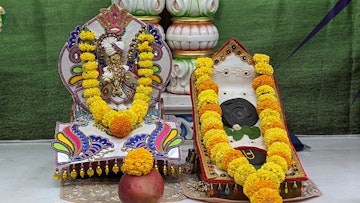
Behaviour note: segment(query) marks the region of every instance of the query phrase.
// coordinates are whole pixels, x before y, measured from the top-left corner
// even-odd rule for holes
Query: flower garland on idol
[[[274,89],[273,68],[269,63],[270,59],[269,56],[262,54],[255,54],[253,57],[255,72],[259,75],[253,79],[252,86],[256,92],[257,100],[257,113],[259,114],[260,126],[267,151],[266,162],[257,170],[244,156],[241,151],[234,149],[230,144],[227,134],[223,128],[222,117],[222,111],[219,103],[218,94],[219,89],[217,84],[211,79],[213,72],[213,62],[211,58],[198,58],[195,63],[196,68],[194,72],[195,78],[195,87],[198,94],[198,100],[197,107],[200,123],[200,133],[202,137],[204,146],[209,154],[211,161],[215,163],[218,168],[227,172],[229,176],[234,178],[235,183],[242,186],[244,194],[249,198],[252,203],[271,203],[283,202],[279,192],[280,185],[285,179],[285,175],[289,168],[292,162],[292,155],[290,142],[281,117],[282,113],[276,93]]]
[[[83,94],[86,99],[86,102],[93,117],[96,122],[109,129],[111,134],[119,138],[125,137],[142,122],[147,113],[149,103],[151,99],[152,89],[152,81],[151,77],[153,74],[153,69],[152,71],[154,54],[152,52],[151,44],[155,37],[145,31],[137,35],[137,45],[139,53],[138,72],[139,77],[137,81],[138,85],[135,93],[133,102],[131,107],[122,111],[117,111],[108,106],[107,102],[101,98],[100,82],[98,81],[99,73],[97,70],[98,66],[95,54],[96,47],[95,42],[95,33],[85,28],[80,34],[81,43],[79,44],[79,48],[82,52],[80,56],[82,63],[82,67],[83,71],[82,75],[83,79],[82,84],[84,88]]]

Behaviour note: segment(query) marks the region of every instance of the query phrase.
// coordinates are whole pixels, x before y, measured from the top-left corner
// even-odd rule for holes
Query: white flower
[[[112,72],[108,71],[105,71],[102,75],[102,79],[107,82],[110,82],[113,78],[114,77]]]
[[[241,126],[238,124],[234,124],[232,128],[236,131],[237,131],[241,130]]]

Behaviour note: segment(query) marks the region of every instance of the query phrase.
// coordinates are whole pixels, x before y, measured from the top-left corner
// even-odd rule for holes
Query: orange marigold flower
[[[223,126],[219,124],[215,123],[211,124],[207,125],[209,126],[203,127],[201,125],[201,134],[204,135],[210,130],[215,129],[223,129]]]
[[[265,187],[267,188],[262,188],[258,191],[253,194],[250,198],[250,202],[255,203],[270,203],[268,202],[275,203],[282,203],[283,201],[277,188],[276,190],[269,188]]]
[[[222,110],[220,106],[221,105],[215,104],[206,104],[202,106],[201,107],[199,110],[199,117],[207,111],[212,111],[216,112],[221,115],[222,115]]]
[[[215,158],[215,163],[217,167],[221,170],[225,170],[224,169],[222,166],[223,158],[226,153],[234,149],[232,148],[223,148],[225,149],[221,149],[217,151]]]
[[[257,103],[257,111],[259,115],[263,110],[268,108],[274,110],[279,111],[277,112],[281,112],[281,108],[278,103],[270,100],[263,100],[265,101],[261,101]]]
[[[246,181],[243,190],[245,195],[248,197],[254,196],[253,195],[254,193],[258,191],[262,188],[268,188],[276,190],[279,188],[279,184],[278,186],[275,182],[268,180],[258,180],[251,184],[246,184]]]
[[[261,124],[261,129],[263,134],[265,134],[268,129],[274,128],[278,128],[285,129],[285,125],[284,127],[283,123],[275,122],[273,123]]]
[[[232,161],[237,158],[242,157],[243,157],[243,155],[241,151],[234,149],[233,149],[229,151],[223,156],[222,167],[226,172],[227,170],[229,165],[231,161]]]
[[[214,146],[219,143],[228,143],[229,141],[227,137],[221,136],[217,137],[215,136],[214,138],[210,138],[206,143],[205,146],[208,151],[211,151]]]
[[[218,93],[219,89],[218,85],[213,81],[211,80],[209,80],[202,83],[202,84],[197,87],[197,90],[199,93],[205,90],[212,89],[217,93]]]
[[[132,128],[131,122],[128,118],[124,117],[115,117],[110,124],[109,128],[112,135],[113,135],[119,138],[123,138],[125,137],[131,132]]]
[[[274,86],[275,83],[273,77],[268,75],[261,75],[253,79],[252,86],[255,91],[259,86],[265,85]]]

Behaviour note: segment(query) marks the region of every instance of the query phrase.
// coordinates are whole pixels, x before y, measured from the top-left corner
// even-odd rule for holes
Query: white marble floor
[[[316,184],[323,194],[322,196],[303,201],[307,203],[360,203],[360,135],[340,135],[338,136],[299,136],[300,140],[312,148],[298,153],[308,177]],[[54,165],[54,153],[50,146],[50,140],[36,140],[27,142],[21,141],[0,141],[0,202],[7,203],[17,203],[21,202],[32,203],[66,203],[67,201],[60,199],[60,182],[53,179]],[[188,199],[180,202],[182,203],[189,203],[200,202]]]

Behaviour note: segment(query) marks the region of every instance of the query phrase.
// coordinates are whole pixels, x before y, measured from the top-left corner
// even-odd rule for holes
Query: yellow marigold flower
[[[256,62],[254,69],[255,67],[255,72],[258,74],[260,74],[272,76],[274,71],[273,67],[270,64],[262,62],[258,62],[257,64]]]
[[[153,35],[149,33],[144,33],[144,32],[140,34],[139,33],[138,39],[141,41],[147,41],[151,42],[155,39]]]
[[[95,51],[96,47],[97,46],[87,43],[80,43],[78,46],[81,51],[86,52],[91,52]]]
[[[260,118],[260,123],[263,124],[276,123],[274,122],[282,123],[282,121],[280,117],[274,116],[269,116],[265,117],[264,116],[261,120]],[[260,114],[262,112],[261,110]]]
[[[141,93],[146,95],[150,95],[149,96],[152,94],[152,88],[148,86],[140,85],[136,87],[136,91],[137,93]]]
[[[221,170],[224,170],[223,165],[222,166],[223,159],[226,153],[234,149],[231,146],[230,148],[228,147],[224,148],[220,148],[217,152],[215,156],[215,163],[217,167]]]
[[[261,188],[261,189],[253,194],[250,198],[250,202],[253,203],[270,203],[268,202],[275,203],[281,203],[283,202],[282,198],[279,193],[278,189],[276,190],[269,188]]]
[[[261,85],[263,86],[259,86],[256,90],[256,96],[259,97],[261,95],[267,94],[276,95],[274,88],[270,87],[272,86],[266,85]]]
[[[269,63],[270,61],[270,57],[268,55],[262,54],[257,54],[259,53],[255,54],[254,53],[253,60],[256,64],[257,63],[261,62],[265,63]]]
[[[89,89],[85,89],[83,92],[84,97],[86,98],[90,98],[96,96],[100,96],[101,94],[100,89],[98,88],[87,88]]]
[[[153,67],[153,61],[152,60],[148,60],[142,61],[140,60],[138,63],[138,64],[140,68],[144,68],[149,69]]]
[[[143,148],[139,148],[131,151],[126,155],[124,159],[124,163],[121,168],[121,169],[123,173],[127,173],[131,175],[138,176],[149,174],[152,168],[153,168],[153,164],[154,160],[152,154],[147,150]]]
[[[206,111],[205,114],[204,112],[200,118],[200,122],[202,122],[207,119],[211,117],[211,118],[222,119],[221,115],[217,112],[211,111]]]
[[[213,60],[211,58],[207,57],[202,57],[198,58],[195,62],[195,67],[198,67],[196,68],[204,66],[211,67],[213,66]]]
[[[139,120],[137,115],[136,112],[134,112],[131,108],[129,109],[128,109],[124,112],[119,112],[122,113],[126,114],[126,117],[127,115],[129,120],[130,120],[133,127],[136,126],[136,125],[138,121]]]
[[[261,120],[266,117],[270,116],[274,116],[280,118],[281,118],[281,116],[279,112],[275,110],[271,109],[264,109],[259,115],[259,119]]]
[[[83,79],[94,79],[98,78],[99,74],[99,72],[95,70],[90,70],[92,71],[86,71],[82,73],[82,75]]]
[[[98,67],[96,62],[94,61],[89,61],[87,62],[82,64],[82,66],[83,72],[96,70]]]
[[[247,164],[243,164],[237,167],[234,174],[234,181],[238,184],[242,186],[243,186],[246,180],[249,175],[255,173],[256,171],[255,167],[252,164],[248,163]]]
[[[153,50],[151,46],[150,46],[148,41],[145,41],[145,42],[138,44],[138,50],[141,52],[152,52],[152,50]]]
[[[274,142],[273,144],[268,147],[267,152],[267,156],[279,155],[279,156],[283,157],[286,161],[289,167],[291,165],[292,161],[292,154],[290,146],[282,142]]]
[[[82,41],[91,41],[95,40],[95,33],[91,31],[82,31],[79,36]]]
[[[151,52],[143,52],[139,54],[139,57],[140,61],[151,60],[153,60],[154,56],[155,55]]]
[[[243,156],[238,158],[237,158],[231,161],[228,166],[228,170],[227,171],[230,177],[234,177],[235,172],[238,167],[245,164],[249,164],[249,161]]]
[[[136,112],[138,119],[138,123],[141,123],[145,116],[146,116],[148,109],[148,103],[142,100],[134,100],[133,105],[132,103],[131,109],[135,112]]]
[[[289,168],[287,167],[289,167],[286,160],[282,157],[277,155],[272,155],[274,156],[267,156],[266,161],[267,162],[272,162],[278,164],[280,167],[281,165],[281,167],[285,173],[287,172]]]
[[[286,131],[286,130],[279,128],[270,128],[272,129],[268,129],[264,134],[264,141],[267,147],[271,145],[272,143],[277,142],[283,142],[289,145],[290,145],[290,143],[288,135]]]
[[[273,162],[266,162],[266,163],[262,165],[261,169],[266,170],[272,172],[277,176],[280,183],[284,181],[285,179],[285,173],[280,165],[277,164]]]
[[[86,104],[89,106],[93,104],[94,103],[95,103],[99,102],[103,100],[100,96],[94,96],[90,98],[87,98],[86,100]]]
[[[217,136],[218,137],[222,136],[223,137],[227,137],[227,136],[226,132],[222,129],[214,129],[207,131],[205,135],[204,133],[203,139],[203,143],[205,144],[205,147],[207,142],[211,137]]]
[[[265,100],[269,100],[273,102],[278,103],[278,99],[273,95],[269,94],[264,94],[257,97],[258,102],[265,101]]]
[[[211,149],[209,155],[210,153],[210,157],[211,161],[214,161],[215,162],[216,153],[220,150],[223,150],[227,148],[232,148],[232,147],[228,142],[226,143],[219,143],[217,144]]]
[[[223,126],[223,123],[221,119],[215,118],[209,117],[211,118],[204,119],[202,123],[201,124],[201,129],[205,129],[209,127],[211,125],[219,125]]]
[[[153,75],[153,70],[151,69],[145,69],[141,68],[143,69],[138,70],[138,75],[141,76],[149,78]]]
[[[104,115],[102,119],[102,124],[107,127],[109,127],[111,123],[114,119],[115,118],[119,116],[118,112],[114,110],[111,110],[109,111],[105,114]]]
[[[143,93],[135,93],[134,98],[134,100],[140,100],[144,101],[148,103],[150,100],[150,99],[149,95],[147,95]]]
[[[89,105],[90,112],[92,113],[93,117],[96,122],[101,122],[104,115],[105,114],[109,111],[111,110],[103,100],[95,103],[92,103],[90,107]]]
[[[237,158],[242,157],[243,157],[243,155],[241,151],[239,150],[233,149],[225,153],[224,157],[223,155],[222,166],[223,170],[226,171],[228,170],[228,165],[229,167],[230,162]]]
[[[94,79],[86,79],[88,80],[84,80],[82,81],[82,85],[85,89],[92,88],[98,88],[100,83],[98,80]]]
[[[277,184],[280,185],[281,181],[280,183],[278,176],[273,172],[268,170],[260,169],[258,170],[257,170],[255,174],[256,174],[257,177],[261,180],[268,180],[272,181]]]
[[[144,78],[139,78],[137,81],[139,85],[150,86],[152,83],[152,79],[151,78],[147,78],[143,77]]]
[[[202,105],[209,104],[219,104],[219,101],[218,96],[214,90],[210,89],[208,90],[202,91],[198,96],[198,108],[201,108]]]
[[[195,69],[193,73],[194,73],[196,78],[200,78],[201,76],[206,75],[212,76],[213,72],[213,71],[212,67],[208,67],[204,66],[206,67],[197,68]]]
[[[207,81],[210,81],[211,79],[212,78],[208,75],[204,75],[200,76],[200,78],[197,78],[195,82],[195,86],[197,87],[201,85],[203,83]]]
[[[80,54],[80,57],[81,61],[86,62],[91,61],[95,61],[95,54],[87,52]]]

